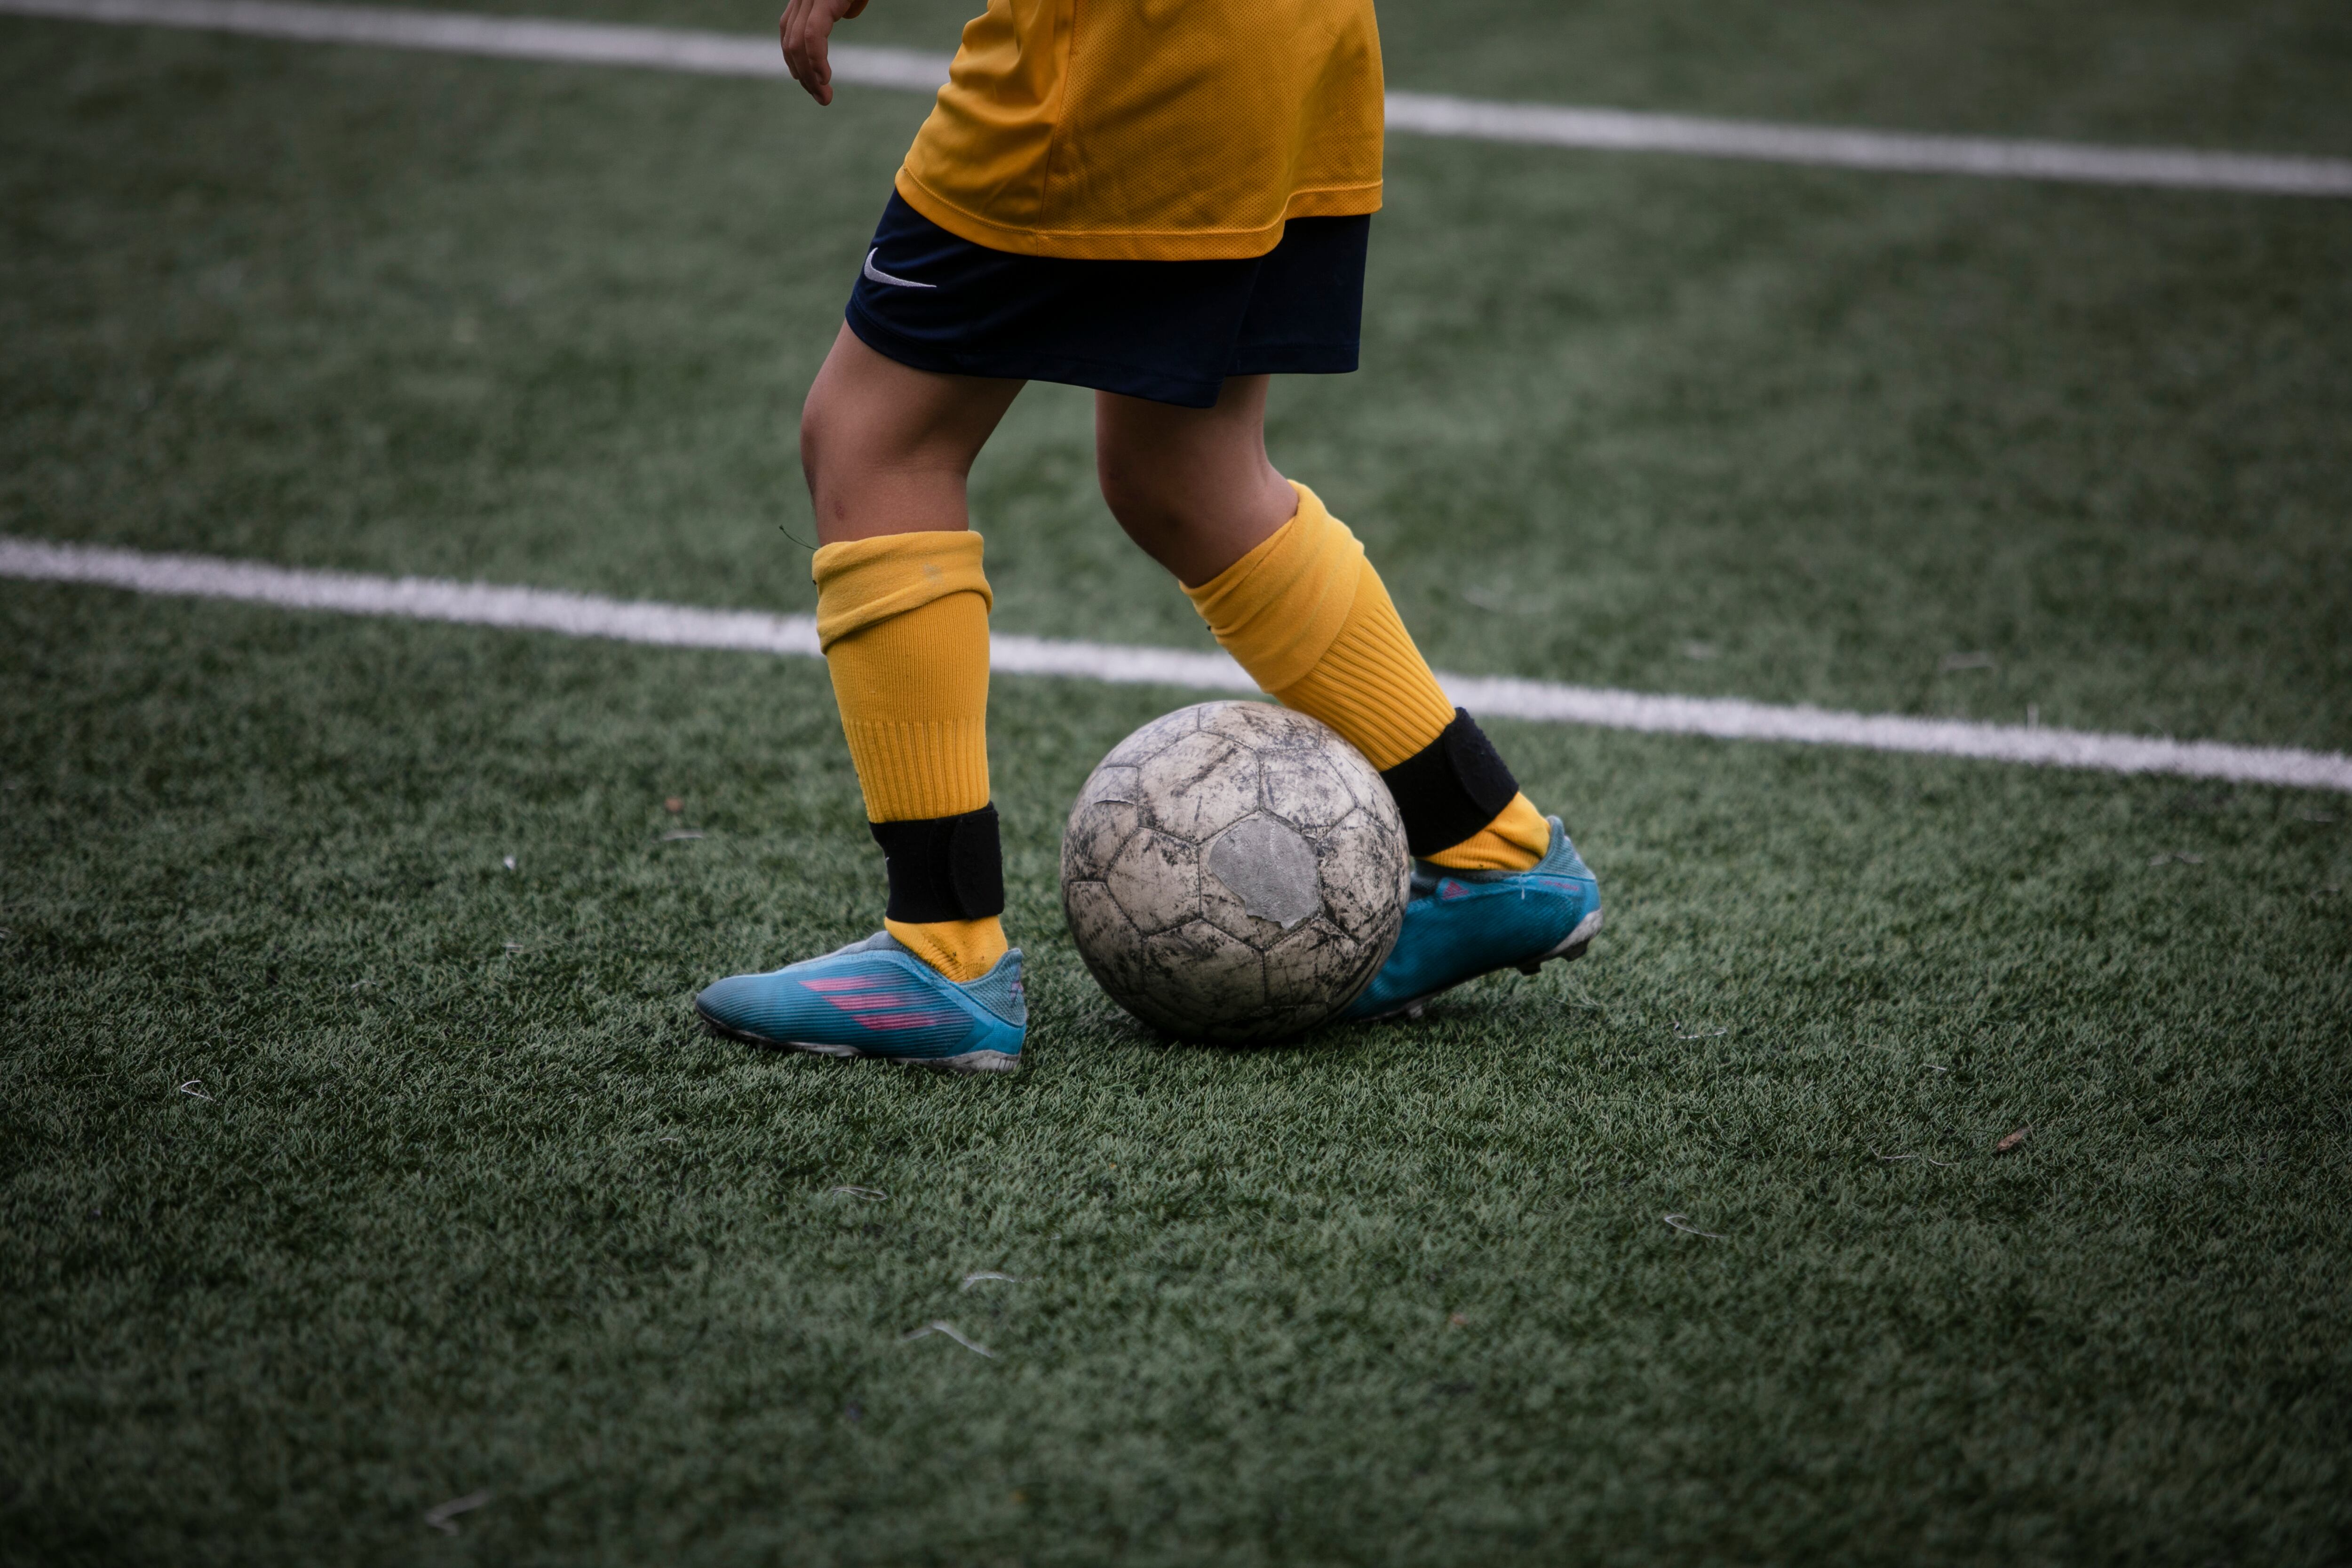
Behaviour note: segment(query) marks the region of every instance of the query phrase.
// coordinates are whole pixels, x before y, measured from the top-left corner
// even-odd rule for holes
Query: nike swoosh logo
[[[878,247],[870,250],[862,268],[862,276],[867,279],[885,285],[916,289],[936,289],[937,285],[919,282],[898,277],[881,270],[875,265],[875,258],[878,253]]]

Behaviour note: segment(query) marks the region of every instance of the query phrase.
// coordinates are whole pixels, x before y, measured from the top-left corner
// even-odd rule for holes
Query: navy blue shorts
[[[1370,216],[1291,219],[1275,249],[1255,258],[1176,261],[1093,260],[1020,256],[972,244],[931,223],[893,192],[847,306],[847,324],[868,347],[903,364],[937,373],[1063,383],[1191,407],[1213,406],[1227,375],[1349,373],[1357,367]]]

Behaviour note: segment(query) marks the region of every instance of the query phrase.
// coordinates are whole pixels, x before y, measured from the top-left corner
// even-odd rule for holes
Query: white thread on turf
[[[1504,102],[1399,90],[1387,97],[1386,122],[1391,132],[1592,150],[1659,153],[1869,170],[2321,196],[2352,196],[2352,159],[2131,147],[1790,125],[1662,113]],[[0,14],[230,32],[290,39],[762,78],[788,75],[773,37],[372,6],[297,4],[283,0],[0,0]],[[929,92],[947,80],[948,56],[871,46],[834,44],[830,60],[836,83]]]
[[[492,1500],[492,1494],[487,1490],[480,1490],[446,1501],[427,1511],[423,1517],[427,1525],[446,1534],[455,1535],[460,1532],[454,1520],[457,1515],[480,1508]]]
[[[1734,740],[1790,742],[2128,773],[2149,773],[2352,793],[2352,756],[2300,750],[1836,710],[1727,699],[1650,694],[1506,678],[1440,676],[1450,699],[1480,716]],[[159,595],[201,597],[360,615],[535,630],[660,646],[818,657],[813,618],[610,599],[570,592],[292,568],[194,555],[156,553],[0,536],[0,578],[100,585]],[[992,637],[992,668],[999,672],[1255,694],[1255,684],[1225,654],[1001,635]]]
[[[1661,1216],[1664,1222],[1673,1228],[1689,1234],[1713,1239],[1725,1239],[1721,1234],[1706,1232],[1685,1223],[1687,1216],[1680,1214],[1668,1214]]]
[[[983,1357],[994,1358],[994,1352],[969,1339],[946,1321],[936,1321],[901,1335],[902,1342],[918,1339],[935,1333],[943,1335],[971,1352]]]

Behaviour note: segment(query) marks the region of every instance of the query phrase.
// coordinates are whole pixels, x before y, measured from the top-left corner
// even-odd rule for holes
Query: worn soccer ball
[[[1370,763],[1327,726],[1302,714],[1257,701],[1215,701],[1185,708],[1146,724],[1111,751],[1086,783],[1064,835],[1061,868],[1064,911],[1087,966],[1107,993],[1139,1019],[1181,1038],[1240,1044],[1296,1035],[1335,1016],[1367,984],[1387,956],[1401,929],[1412,868],[1404,827],[1388,789]]]

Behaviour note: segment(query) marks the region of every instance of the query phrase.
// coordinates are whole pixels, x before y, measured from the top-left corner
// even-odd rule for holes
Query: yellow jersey
[[[987,0],[987,11],[966,26],[950,75],[895,180],[903,199],[940,227],[983,247],[1022,254],[1083,258],[1168,260],[1250,258],[1272,249],[1289,217],[1370,214],[1381,205],[1382,69],[1371,0]]]

